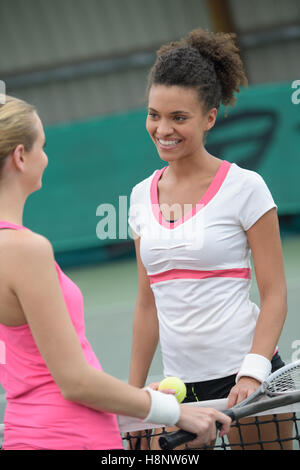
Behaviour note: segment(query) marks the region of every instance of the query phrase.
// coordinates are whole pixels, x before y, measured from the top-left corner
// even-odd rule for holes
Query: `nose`
[[[157,127],[156,132],[159,137],[161,137],[173,134],[173,126],[172,126],[170,121],[161,119],[158,124]]]
[[[48,165],[48,160],[49,162],[47,154],[44,152],[43,151],[44,155],[44,161],[45,169]]]

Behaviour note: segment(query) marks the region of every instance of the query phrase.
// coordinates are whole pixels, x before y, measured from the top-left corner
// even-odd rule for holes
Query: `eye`
[[[153,112],[154,111],[149,111],[148,114],[148,116],[152,118],[153,119],[157,118],[158,116],[158,114]]]
[[[178,122],[184,122],[187,118],[184,116],[175,116],[174,120]]]

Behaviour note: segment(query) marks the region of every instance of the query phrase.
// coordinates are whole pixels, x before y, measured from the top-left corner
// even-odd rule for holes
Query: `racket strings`
[[[298,366],[297,368],[286,371],[276,377],[272,382],[268,384],[267,391],[274,393],[278,393],[298,391],[300,390],[300,369]]]

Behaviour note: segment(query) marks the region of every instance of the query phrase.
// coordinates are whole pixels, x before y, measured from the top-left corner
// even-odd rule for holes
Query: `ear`
[[[206,119],[205,131],[209,131],[215,124],[217,116],[218,111],[216,108],[212,108],[207,114]]]
[[[20,144],[14,149],[14,150],[12,153],[12,161],[14,165],[18,170],[23,172],[24,171],[25,157],[24,159],[25,150],[24,145]]]

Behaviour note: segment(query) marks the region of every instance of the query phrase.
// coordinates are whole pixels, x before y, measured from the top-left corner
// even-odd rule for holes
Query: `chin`
[[[167,152],[158,152],[160,159],[166,162],[172,162],[180,160],[182,157],[178,155],[172,154],[170,151],[169,155]]]
[[[40,182],[33,188],[32,192],[35,192],[41,189],[42,187],[42,182]]]

